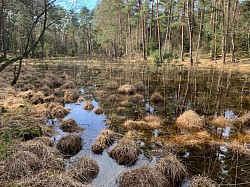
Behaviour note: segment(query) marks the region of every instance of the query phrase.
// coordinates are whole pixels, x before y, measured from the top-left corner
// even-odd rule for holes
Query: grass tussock
[[[219,186],[216,182],[211,179],[207,177],[198,176],[194,176],[196,177],[193,177],[191,182],[189,186],[190,187],[219,187]]]
[[[110,90],[115,90],[119,88],[119,84],[118,86],[117,82],[113,81],[111,81],[107,83],[106,87]]]
[[[89,185],[84,185],[77,181],[72,178],[65,173],[48,172],[46,171],[41,173],[40,173],[37,175],[36,175],[31,178],[25,178],[20,181],[19,182],[14,184],[14,186],[21,187],[25,187],[29,186],[36,187],[92,187]]]
[[[250,126],[250,111],[249,111],[240,117],[238,119],[242,125],[249,126]]]
[[[28,91],[20,92],[17,96],[22,98],[25,99],[29,99],[33,97],[35,93],[34,92],[33,90],[26,90]]]
[[[95,114],[100,115],[104,113],[104,110],[100,107],[99,107],[95,109],[94,112]]]
[[[79,132],[85,129],[83,129],[83,128],[79,126],[75,120],[71,118],[65,120],[63,120],[61,125],[58,127],[65,132],[73,133],[75,132]]]
[[[211,121],[211,124],[215,126],[220,128],[224,128],[232,125],[230,123],[225,117],[222,116],[220,116],[216,118]]]
[[[132,96],[129,100],[132,102],[137,103],[142,102],[143,98],[144,98],[143,95],[139,94],[136,94]]]
[[[184,129],[190,131],[198,131],[202,129],[204,124],[203,119],[195,112],[191,110],[187,110],[189,111],[186,111],[177,118],[176,122],[176,126],[180,129]]]
[[[132,85],[126,84],[121,86],[118,88],[118,93],[123,94],[135,94],[135,89]]]
[[[39,137],[37,137],[33,139],[33,142],[41,142],[45,144],[45,145],[49,147],[53,147],[54,145],[54,143],[49,137],[43,136]]]
[[[95,106],[91,103],[93,102],[89,100],[84,104],[83,109],[86,110],[91,111],[94,107]]]
[[[118,141],[118,142],[112,149],[109,153],[109,156],[115,160],[116,160],[118,164],[123,165],[129,166],[134,164],[138,158],[138,157],[141,152],[140,148],[134,140],[127,138],[129,137],[125,137]]]
[[[33,105],[41,104],[45,102],[44,101],[45,95],[40,91],[39,91],[35,93],[34,94],[30,100]]]
[[[108,102],[112,102],[113,103],[121,101],[121,98],[117,96],[114,94],[109,96],[108,96],[105,101]]]
[[[161,118],[159,116],[153,115],[149,115],[145,117],[144,116],[143,121],[145,121],[150,128],[159,128],[161,127],[160,123],[161,125]]]
[[[69,134],[67,135],[62,137],[58,142],[56,146],[56,147],[61,153],[65,155],[65,157],[69,157],[73,156],[79,152],[81,150],[82,146],[82,138],[80,136],[73,134]]]
[[[172,185],[173,186],[177,186],[182,183],[187,174],[187,172],[185,166],[178,160],[174,154],[170,154],[160,159],[156,166],[156,170],[162,173],[168,180]]]
[[[145,90],[145,86],[144,86],[143,82],[139,81],[140,82],[136,82],[133,86],[134,87],[136,91],[144,91]]]
[[[115,135],[113,131],[111,130],[106,129],[105,131],[104,129],[96,139],[94,144],[92,146],[92,152],[96,154],[102,154],[103,150],[107,148],[111,145],[112,145],[115,140]]]
[[[61,119],[62,118],[63,118],[70,113],[70,109],[68,108],[64,108],[61,104],[57,103],[51,103],[48,108],[52,116],[52,117]]]
[[[47,169],[54,170],[61,170],[61,172],[64,168],[64,162],[62,158],[60,157],[60,153],[54,148],[46,146],[41,140],[37,140],[35,141],[31,140],[20,145],[17,149],[17,150],[30,152],[36,155],[43,163],[43,167]]]
[[[67,173],[73,178],[78,181],[84,184],[93,182],[91,181],[96,178],[99,172],[99,167],[97,161],[94,160],[94,159],[87,157],[82,157],[71,167]]]
[[[75,83],[72,81],[68,81],[62,85],[61,88],[62,89],[75,89],[76,87]]]
[[[34,154],[30,152],[26,151],[20,151],[16,153],[9,157],[5,161],[3,165],[3,169],[4,173],[0,177],[1,180],[7,180],[5,181],[12,180],[16,180],[21,178],[21,177],[34,175],[35,174],[41,170],[43,166],[42,165],[41,160]]]
[[[7,109],[16,109],[23,106],[24,104],[24,102],[22,98],[11,96],[10,96],[6,98],[3,103],[3,107]]]
[[[148,124],[144,121],[140,121],[126,120],[123,124],[123,125],[126,129],[130,129],[141,130],[146,129],[148,128]]]
[[[67,103],[73,103],[77,101],[79,97],[80,96],[78,91],[76,90],[72,90],[74,89],[70,90],[66,90],[64,94],[64,102]]]
[[[154,103],[159,103],[164,102],[164,98],[163,97],[160,93],[156,92],[150,97],[150,101]]]
[[[235,141],[233,141],[227,144],[228,149],[232,151],[233,153],[238,154],[244,156],[250,157],[250,150],[247,145],[246,143],[242,143]]]
[[[121,175],[119,178],[119,186],[122,187],[128,187],[132,186],[137,187],[171,187],[171,186],[168,180],[159,172],[153,168],[147,165],[145,165],[138,168],[127,171],[121,174]]]

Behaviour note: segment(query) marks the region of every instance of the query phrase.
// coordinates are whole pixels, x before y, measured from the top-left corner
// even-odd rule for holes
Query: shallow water
[[[118,177],[122,172],[147,163],[154,165],[160,159],[163,148],[152,140],[155,137],[169,136],[175,134],[176,130],[173,126],[174,122],[179,115],[187,109],[192,109],[203,116],[210,117],[222,115],[226,118],[232,119],[246,111],[250,110],[249,102],[243,99],[249,97],[250,91],[250,85],[249,80],[246,76],[238,72],[222,71],[214,69],[204,69],[200,70],[193,68],[189,69],[179,66],[167,66],[160,69],[152,69],[145,65],[139,64],[123,64],[114,63],[110,64],[80,64],[75,67],[64,67],[63,72],[74,76],[80,80],[82,84],[80,88],[82,95],[92,99],[95,108],[100,106],[104,109],[105,113],[101,115],[94,114],[93,111],[88,111],[81,109],[85,102],[72,104],[66,104],[65,106],[71,108],[71,113],[64,118],[74,118],[85,130],[79,134],[83,137],[83,148],[78,154],[69,160],[69,165],[83,155],[89,156],[97,160],[100,168],[100,172],[97,178],[91,183],[95,186],[117,186],[116,182]],[[236,159],[236,155],[229,151],[226,146],[212,147],[204,147],[198,148],[188,147],[182,152],[178,153],[178,156],[187,167],[189,173],[189,177],[199,174],[205,174],[222,185],[237,184],[236,186],[245,186],[239,183],[249,182],[250,174],[250,166],[249,158]],[[107,126],[114,130],[118,134],[122,135],[127,132],[120,125],[127,119],[138,120],[149,114],[160,115],[162,119],[162,128],[148,131],[144,131],[142,136],[138,138],[138,142],[144,152],[133,167],[127,167],[118,165],[114,160],[109,157],[107,152],[110,148],[104,151],[102,155],[96,155],[91,152],[91,146],[95,139],[103,129]],[[113,94],[117,94],[117,89],[107,89],[107,83],[111,81],[115,82],[119,86],[126,83],[133,84],[141,80],[146,89],[136,92],[142,95],[144,99],[138,102],[132,102],[131,107],[126,107],[121,111],[117,110],[120,105],[119,102],[106,102],[107,97]],[[223,129],[217,129],[222,132],[222,138],[227,142],[236,131],[230,127]],[[163,96],[165,100],[159,104],[155,104],[150,101],[150,97],[154,92],[158,92]],[[57,127],[54,138],[57,140],[65,134]],[[108,93],[103,98],[94,93],[101,90]],[[123,100],[130,99],[132,96],[127,96],[117,95]],[[152,154],[151,150],[157,150],[159,155]],[[187,179],[183,186],[187,186],[191,181]],[[56,122],[56,127],[60,124]],[[235,176],[237,171],[237,179]]]

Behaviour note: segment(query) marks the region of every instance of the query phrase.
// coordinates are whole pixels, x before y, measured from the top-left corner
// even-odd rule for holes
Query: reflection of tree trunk
[[[188,94],[189,88],[190,79],[191,67],[188,71],[188,77],[187,81],[186,88],[183,100],[183,107],[186,103]]]
[[[210,87],[210,89],[206,103],[207,103],[207,109],[208,113],[211,113],[210,109],[211,99],[211,98],[213,87],[214,78],[215,74],[215,70],[213,68],[213,72],[211,77],[211,81],[209,82],[211,82]]]
[[[220,75],[219,76],[217,86],[217,91],[215,100],[216,104],[215,113],[215,115],[216,117],[220,109],[221,97],[221,81],[223,74],[223,70],[222,70]]]

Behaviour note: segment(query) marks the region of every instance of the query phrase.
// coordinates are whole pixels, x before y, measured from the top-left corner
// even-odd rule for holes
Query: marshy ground
[[[0,136],[0,186],[132,186],[227,186],[231,185],[240,186],[246,186],[250,184],[250,83],[249,78],[250,70],[231,67],[201,66],[189,66],[177,64],[167,64],[157,68],[151,63],[98,60],[92,59],[66,59],[37,61],[36,63],[27,62],[23,69],[18,83],[13,87],[8,86],[12,76],[12,66],[0,76],[0,99]]]

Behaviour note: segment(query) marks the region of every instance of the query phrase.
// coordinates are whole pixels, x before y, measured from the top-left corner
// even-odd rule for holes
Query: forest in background
[[[228,61],[234,62],[237,59],[250,57],[250,1],[228,0],[101,0],[94,10],[90,10],[85,6],[78,12],[71,10],[68,11],[57,4],[55,0],[0,0],[0,72],[12,63],[27,57],[37,58],[65,56],[102,55],[113,58],[122,57],[142,57],[145,59],[152,57],[156,63],[169,62],[176,60],[183,60],[187,57],[191,63],[199,62],[199,59],[208,58],[216,62],[220,58],[224,64]]]

